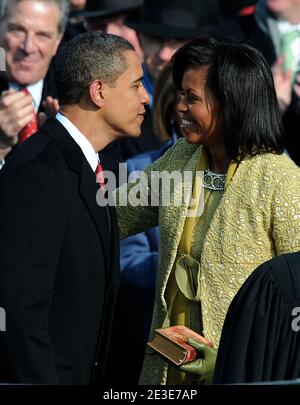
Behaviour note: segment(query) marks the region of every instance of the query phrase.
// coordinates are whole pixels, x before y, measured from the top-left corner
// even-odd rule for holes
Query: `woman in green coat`
[[[177,51],[174,57],[173,78],[180,93],[178,108],[184,139],[180,140],[157,161],[147,169],[139,179],[120,188],[117,197],[119,229],[122,237],[141,231],[158,224],[160,228],[160,251],[156,284],[156,297],[150,339],[154,336],[155,328],[184,324],[209,339],[217,350],[225,316],[230,303],[245,280],[258,265],[277,255],[300,250],[300,170],[283,152],[282,125],[271,72],[266,61],[258,51],[247,45],[234,45],[214,39],[206,38],[191,41]],[[146,352],[144,365],[140,381],[144,384],[186,384],[201,381],[208,377],[207,362],[212,363],[212,351],[201,350],[203,359],[180,370],[172,368],[149,348]]]

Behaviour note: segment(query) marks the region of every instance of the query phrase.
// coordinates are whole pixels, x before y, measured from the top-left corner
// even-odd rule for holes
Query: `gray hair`
[[[56,57],[55,70],[55,79],[58,91],[60,103],[63,105],[69,104],[75,104],[80,101],[89,84],[94,80],[100,80],[112,87],[120,75],[127,69],[128,64],[123,51],[133,51],[136,49],[126,40],[118,36],[110,34],[105,34],[98,32],[92,32],[79,35],[64,45],[59,51]]]
[[[65,30],[67,23],[69,15],[70,9],[70,1],[68,0],[31,0],[33,1],[37,1],[47,3],[53,3],[57,5],[60,11],[60,18],[58,26],[58,33],[63,34]],[[8,7],[12,2],[18,3],[25,0],[0,0],[0,20],[7,19]]]

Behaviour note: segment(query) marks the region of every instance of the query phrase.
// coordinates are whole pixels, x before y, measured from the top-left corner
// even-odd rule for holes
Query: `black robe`
[[[245,282],[231,303],[225,321],[222,333],[215,370],[214,383],[220,384],[233,383],[243,383],[294,379],[300,377],[300,252],[276,257],[258,267]]]

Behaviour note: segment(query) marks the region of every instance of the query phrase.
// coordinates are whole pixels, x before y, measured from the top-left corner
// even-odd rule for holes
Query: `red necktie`
[[[99,162],[98,162],[95,173],[96,175],[96,180],[100,185],[101,190],[104,192],[105,192],[105,188],[104,175],[102,164]]]
[[[38,113],[34,112],[34,116],[32,120],[19,132],[19,141],[22,142],[26,140],[28,138],[38,130],[38,125],[37,114]],[[20,90],[26,94],[30,94],[27,88],[22,88],[24,89]]]

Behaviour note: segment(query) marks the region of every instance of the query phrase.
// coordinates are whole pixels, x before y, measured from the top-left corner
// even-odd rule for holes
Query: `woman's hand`
[[[199,381],[206,380],[211,380],[213,377],[215,365],[217,354],[217,349],[198,342],[197,340],[192,339],[188,339],[188,343],[196,349],[200,357],[194,361],[183,365],[178,370],[188,373],[193,374],[197,376]]]

